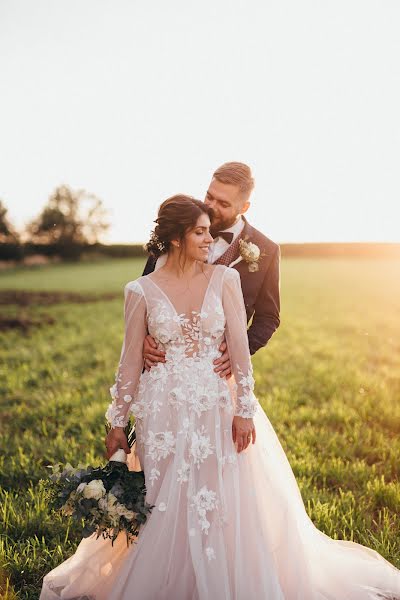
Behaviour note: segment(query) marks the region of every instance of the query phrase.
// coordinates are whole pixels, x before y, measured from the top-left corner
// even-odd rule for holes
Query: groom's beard
[[[231,227],[237,222],[240,215],[236,215],[234,219],[227,220],[223,221],[214,221],[211,223],[210,230],[210,234],[214,237],[217,232],[226,230],[227,229]]]

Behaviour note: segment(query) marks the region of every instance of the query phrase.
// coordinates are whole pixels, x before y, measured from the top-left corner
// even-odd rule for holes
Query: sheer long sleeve
[[[254,388],[254,381],[247,332],[247,320],[245,308],[240,281],[240,275],[235,269],[227,269],[224,274],[223,289],[222,294],[224,311],[226,320],[226,327],[225,334],[231,363],[232,373],[234,377],[236,385],[235,398],[236,404],[235,415],[247,418],[252,418],[256,411],[258,404],[253,392]]]
[[[125,426],[129,419],[129,412],[136,390],[143,367],[143,342],[147,332],[146,317],[146,303],[141,286],[134,281],[127,284],[125,288],[125,305],[124,309],[125,325],[125,333],[118,368],[116,374],[115,383],[110,389],[112,400],[105,415],[112,428]]]

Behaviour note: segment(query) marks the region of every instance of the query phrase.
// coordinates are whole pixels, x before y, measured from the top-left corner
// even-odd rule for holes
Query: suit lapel
[[[240,254],[240,249],[239,240],[248,240],[251,236],[251,232],[252,228],[244,217],[242,217],[244,221],[244,226],[241,232],[234,242],[229,246],[223,255],[216,260],[213,264],[222,264],[228,266],[239,258]]]
[[[244,217],[242,217],[244,221],[244,226],[239,238],[246,241],[250,240],[252,233],[252,227]]]

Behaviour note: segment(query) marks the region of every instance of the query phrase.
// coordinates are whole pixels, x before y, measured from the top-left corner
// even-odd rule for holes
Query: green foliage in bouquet
[[[63,467],[60,463],[50,466],[53,471],[49,480],[41,482],[43,488],[48,492],[49,506],[55,510],[60,510],[66,516],[72,517],[83,525],[82,536],[88,537],[95,533],[97,538],[101,536],[105,539],[111,539],[112,545],[120,532],[125,532],[128,546],[138,536],[140,526],[146,522],[147,516],[153,507],[145,501],[146,488],[143,471],[137,472],[129,470],[125,462],[110,461],[103,467],[93,467],[80,464],[74,468],[68,463]],[[129,424],[124,429],[130,448],[133,444],[136,438],[134,427]],[[106,431],[110,428],[107,422]]]

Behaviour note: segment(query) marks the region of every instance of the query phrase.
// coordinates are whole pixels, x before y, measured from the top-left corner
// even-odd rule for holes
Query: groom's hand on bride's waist
[[[148,334],[145,338],[143,345],[143,349],[144,367],[148,371],[159,362],[165,362],[165,352],[161,350],[157,349],[157,344],[153,337]]]
[[[231,375],[231,368],[230,357],[227,350],[227,345],[224,339],[219,348],[220,353],[221,351],[221,356],[213,361],[215,366],[214,371],[219,374],[221,378],[229,378]]]
[[[148,371],[159,362],[165,362],[165,352],[158,349],[156,341],[149,334],[144,339],[143,348],[144,368]],[[219,349],[221,356],[213,361],[214,365],[214,371],[219,374],[221,378],[229,378],[231,375],[231,367],[230,358],[227,349],[227,345],[224,340],[220,345]]]

